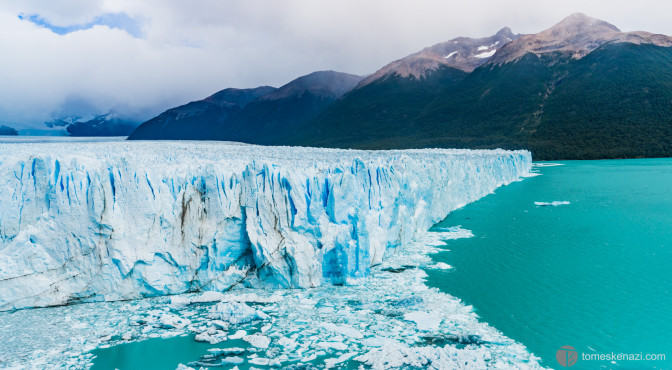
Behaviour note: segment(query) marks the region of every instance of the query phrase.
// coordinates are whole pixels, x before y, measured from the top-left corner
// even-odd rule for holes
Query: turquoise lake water
[[[578,350],[579,360],[571,369],[594,368],[642,369],[649,368],[672,368],[672,159],[643,159],[637,160],[575,161],[561,162],[563,166],[538,168],[542,175],[498,189],[495,193],[450,214],[439,226],[460,226],[473,231],[474,238],[450,241],[446,247],[451,250],[435,255],[433,259],[453,265],[454,269],[446,271],[428,270],[428,283],[471,304],[481,318],[510,337],[523,343],[549,367],[560,368],[555,356],[560,346],[569,345]],[[667,361],[582,361],[582,353],[634,353],[664,353]],[[541,207],[533,202],[570,201],[568,205]]]
[[[218,347],[207,343],[194,341],[194,335],[171,337],[170,339],[155,338],[137,342],[122,344],[118,346],[92,351],[97,357],[91,370],[124,369],[175,369],[179,363],[187,363],[196,360],[201,356],[207,354],[208,349]],[[237,341],[239,345],[245,342]]]

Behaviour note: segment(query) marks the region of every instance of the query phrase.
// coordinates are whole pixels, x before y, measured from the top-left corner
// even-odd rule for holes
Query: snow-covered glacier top
[[[128,142],[86,143],[0,143],[0,310],[93,301],[127,299],[202,290],[224,291],[237,284],[255,287],[315,287],[326,283],[354,284],[369,276],[370,266],[381,263],[385,255],[419,237],[451,211],[481,197],[529,172],[532,160],[528,151],[411,150],[397,151],[363,151],[285,147],[266,147],[216,142]]]

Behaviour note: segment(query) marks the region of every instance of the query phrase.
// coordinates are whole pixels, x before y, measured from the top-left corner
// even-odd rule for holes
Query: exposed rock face
[[[213,139],[221,131],[223,123],[229,116],[241,110],[251,102],[258,98],[275,90],[275,88],[268,86],[262,86],[251,89],[242,89],[228,88],[220,91],[204,99],[173,108],[166,111],[139,126],[128,137],[132,140],[160,140],[171,139],[198,140]]]
[[[109,113],[107,114],[97,116],[90,120],[86,121],[77,121],[67,126],[66,131],[72,136],[128,136],[139,126],[139,122],[123,118],[113,113]]]
[[[660,46],[672,46],[672,38],[662,35],[658,35],[640,31],[626,33],[622,32],[615,26],[604,21],[589,17],[579,12],[571,15],[552,27],[536,34],[523,35],[514,41],[503,46],[488,62],[494,64],[501,64],[517,60],[529,52],[537,55],[554,52],[558,52],[569,55],[578,60],[606,43],[613,42],[628,42],[638,44],[652,44]]]
[[[466,72],[470,72],[487,62],[496,51],[504,45],[518,38],[519,34],[515,36],[509,28],[505,27],[492,36],[478,39],[465,37],[456,38],[424,49],[399,60],[390,63],[365,79],[360,83],[359,87],[384,77],[396,74],[405,77],[412,76],[419,79],[425,76],[426,72],[444,66],[455,68]]]

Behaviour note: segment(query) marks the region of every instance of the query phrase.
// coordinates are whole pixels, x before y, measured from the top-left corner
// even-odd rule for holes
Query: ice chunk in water
[[[554,201],[552,202],[533,202],[538,206],[553,206],[568,205],[571,203],[568,201]]]
[[[210,317],[224,321],[233,324],[237,324],[249,322],[255,320],[263,320],[269,318],[266,314],[260,311],[254,309],[244,303],[236,302],[221,302],[212,308]]]
[[[267,348],[270,344],[271,340],[269,337],[262,335],[256,334],[252,334],[254,335],[250,335],[243,337],[243,340],[249,343],[253,346],[259,348]]]

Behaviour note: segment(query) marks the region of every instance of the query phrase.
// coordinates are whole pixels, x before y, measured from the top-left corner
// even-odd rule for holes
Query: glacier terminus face
[[[59,305],[80,302],[110,301],[200,291],[224,291],[238,284],[250,287],[305,288],[329,284],[357,284],[369,276],[371,266],[381,264],[386,255],[411,243],[450,212],[530,172],[532,155],[526,151],[414,150],[392,151],[367,151],[257,146],[208,142],[124,142],[90,143],[0,143],[0,310]]]

